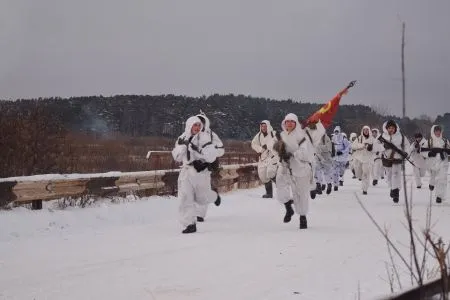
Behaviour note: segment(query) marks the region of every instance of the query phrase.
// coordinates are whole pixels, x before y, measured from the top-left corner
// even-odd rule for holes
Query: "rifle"
[[[276,141],[277,146],[274,146],[275,150],[278,152],[280,159],[280,163],[283,159],[287,164],[289,161],[289,160],[284,158],[286,158],[286,146],[284,142],[281,137],[280,132],[276,132],[277,143]]]
[[[450,155],[450,149],[440,148],[420,148],[420,152],[426,152],[433,151],[437,153],[446,153]]]
[[[435,153],[437,154],[435,155],[440,154],[441,159],[444,160],[445,158],[444,153],[447,153],[445,154],[450,155],[450,149],[444,148],[419,148],[419,151],[422,152],[430,152],[430,151]]]
[[[401,155],[403,159],[407,160],[409,163],[415,167],[417,166],[408,158],[408,154],[404,151],[400,149],[392,143],[383,138],[383,137],[381,134],[380,137],[377,139],[384,144],[388,145],[390,148],[391,149],[396,152],[400,155]]]

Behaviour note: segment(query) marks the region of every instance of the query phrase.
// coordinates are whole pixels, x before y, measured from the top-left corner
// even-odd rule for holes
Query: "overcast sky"
[[[407,116],[417,116],[424,113],[434,117],[450,110],[450,0],[219,0],[159,0],[0,0],[0,99],[28,98],[32,97],[131,94],[180,94],[192,96],[231,93],[283,99],[289,98],[314,102],[325,102],[351,80],[358,79],[358,85],[342,102],[372,105],[401,115],[401,19],[406,21]]]

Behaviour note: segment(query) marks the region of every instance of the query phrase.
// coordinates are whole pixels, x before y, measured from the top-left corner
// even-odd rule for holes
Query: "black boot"
[[[334,191],[338,191],[338,186],[336,184],[334,187]]]
[[[436,203],[442,203],[442,199],[439,197],[436,198]]]
[[[219,194],[217,194],[217,198],[215,202],[213,203],[217,206],[220,206],[221,202],[221,198]]]
[[[339,182],[339,186],[343,186],[343,180],[340,180]]]
[[[332,184],[330,183],[327,184],[326,194],[330,194],[332,190]]]
[[[322,194],[322,190],[321,185],[320,183],[316,183],[316,194],[322,195],[320,194]]]
[[[367,191],[363,191],[363,195],[367,195]]]
[[[197,216],[197,222],[204,222],[204,218],[202,217]]]
[[[435,190],[434,189],[434,185],[429,185],[430,192],[431,191]]]
[[[324,184],[323,185],[322,183],[321,188],[323,192],[326,188],[326,185]]]
[[[273,198],[273,193],[272,182],[269,181],[268,183],[265,183],[265,186],[266,194],[261,197],[265,198]]]
[[[184,234],[189,233],[193,233],[197,231],[196,228],[196,224],[194,223],[195,224],[191,224],[186,227],[182,232]]]
[[[391,196],[393,200],[394,203],[398,203],[399,201],[399,189],[397,188],[398,189],[391,190]]]
[[[300,216],[300,224],[299,228],[302,229],[307,229],[307,220],[306,216],[302,216],[304,215]]]
[[[217,193],[217,197],[214,203],[216,206],[220,206],[221,202],[221,198],[218,192],[217,188],[213,188],[211,189]]]
[[[311,199],[315,199],[316,195],[316,190],[310,190],[310,195]]]
[[[376,186],[378,184],[378,180],[374,179],[373,182],[373,186]]]
[[[291,221],[291,217],[294,215],[294,211],[292,207],[293,201],[294,200],[290,200],[284,204],[286,211],[283,222],[285,223],[289,223]]]
[[[352,179],[356,179],[355,171],[356,170],[352,169],[352,173],[353,175]]]

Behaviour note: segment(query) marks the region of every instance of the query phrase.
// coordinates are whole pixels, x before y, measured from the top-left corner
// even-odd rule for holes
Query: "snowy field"
[[[177,219],[177,199],[173,197],[153,197],[114,205],[105,201],[91,208],[48,209],[33,211],[22,208],[0,212],[0,299],[209,299],[357,299],[358,289],[362,299],[373,299],[389,293],[385,263],[389,261],[385,242],[361,208],[355,196],[355,191],[382,226],[386,225],[400,249],[408,256],[408,237],[404,225],[404,206],[392,203],[385,181],[375,188],[371,186],[367,196],[360,195],[360,181],[352,180],[349,171],[343,188],[329,195],[318,196],[311,204],[308,229],[299,231],[297,216],[288,224],[281,223],[285,208],[274,199],[262,199],[263,188],[236,191],[224,194],[221,207],[211,206],[205,223],[200,223],[196,234],[182,235]],[[450,201],[435,205],[433,196],[432,217],[435,231],[450,241]],[[430,194],[427,188],[414,191],[414,222],[420,230],[425,224],[425,216]],[[405,269],[398,260],[401,273],[406,277]],[[47,203],[48,208],[56,203]]]

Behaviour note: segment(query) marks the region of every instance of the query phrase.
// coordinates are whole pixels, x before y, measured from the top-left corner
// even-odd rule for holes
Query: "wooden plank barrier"
[[[42,201],[46,201],[69,197],[78,197],[88,195],[101,197],[116,196],[123,196],[129,193],[134,193],[139,196],[162,195],[177,195],[177,182],[180,168],[169,170],[159,170],[140,172],[132,172],[122,173],[118,172],[98,174],[80,174],[79,178],[60,178],[40,180],[35,177],[19,177],[9,180],[4,178],[0,182],[0,208],[12,202],[16,205],[32,203],[32,209],[42,209]],[[257,173],[257,163],[224,165],[219,170],[212,173],[212,186],[217,188],[220,193],[240,188],[248,188],[255,187],[260,184]]]

